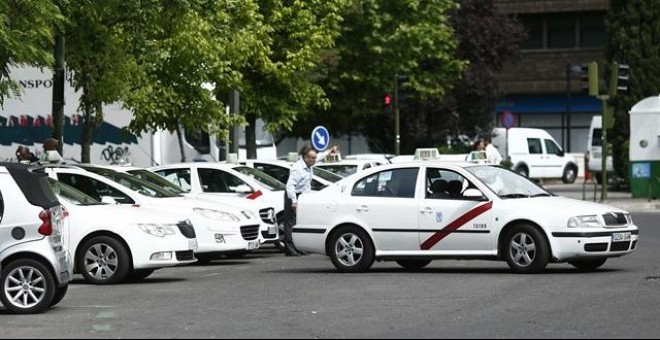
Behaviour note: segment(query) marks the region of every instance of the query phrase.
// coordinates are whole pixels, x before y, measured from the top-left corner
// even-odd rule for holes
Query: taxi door
[[[425,197],[419,200],[419,250],[437,252],[446,255],[470,255],[465,253],[476,254],[488,254],[491,248],[491,241],[493,226],[492,202],[462,196],[466,189],[478,190],[463,176],[455,171],[431,167],[426,167],[425,171],[426,190]]]
[[[351,211],[352,215],[359,221],[361,225],[369,228],[373,234],[376,250],[417,250],[419,245],[418,238],[418,203],[415,197],[418,185],[419,167],[385,170],[368,176],[356,182],[353,188],[347,205]]]

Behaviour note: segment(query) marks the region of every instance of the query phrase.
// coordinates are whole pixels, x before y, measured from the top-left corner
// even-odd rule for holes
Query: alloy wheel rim
[[[9,273],[5,281],[4,288],[5,295],[10,303],[19,308],[26,309],[31,308],[39,304],[45,298],[47,291],[45,276],[36,268],[28,266],[24,266],[15,269]]]
[[[100,243],[101,244],[96,244],[89,248],[86,253],[84,259],[85,269],[88,275],[98,280],[106,280],[112,277],[118,269],[118,259],[116,251],[111,247],[109,245]]]
[[[359,263],[363,256],[364,250],[364,246],[361,239],[356,235],[352,233],[346,233],[341,236],[337,241],[335,247],[335,253],[338,260],[341,264],[348,267],[352,267]]]
[[[515,264],[521,267],[526,267],[530,266],[533,262],[536,256],[536,245],[533,238],[529,234],[525,233],[517,233],[512,239],[510,245],[510,254]]]

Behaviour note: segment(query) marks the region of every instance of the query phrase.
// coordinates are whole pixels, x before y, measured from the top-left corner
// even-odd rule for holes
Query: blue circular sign
[[[502,126],[508,129],[514,126],[515,122],[515,116],[509,111],[503,111],[501,118]]]
[[[325,151],[329,147],[330,141],[330,136],[328,131],[325,127],[321,126],[317,126],[313,131],[311,137],[312,145],[316,150],[321,151]]]

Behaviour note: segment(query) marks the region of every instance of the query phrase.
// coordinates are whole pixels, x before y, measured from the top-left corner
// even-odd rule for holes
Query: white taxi
[[[483,164],[416,161],[406,164],[393,164],[372,169],[333,185],[320,192],[301,195],[298,205],[297,224],[293,230],[293,238],[296,248],[309,252],[328,254],[336,268],[343,272],[360,272],[368,270],[375,261],[395,261],[406,269],[420,269],[436,259],[479,259],[504,260],[515,273],[537,273],[543,271],[548,263],[567,262],[582,271],[594,270],[604,264],[608,258],[626,255],[634,251],[640,233],[626,211],[603,205],[555,196],[522,176],[501,167]]]

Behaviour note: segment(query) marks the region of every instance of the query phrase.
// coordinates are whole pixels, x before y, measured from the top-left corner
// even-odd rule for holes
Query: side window
[[[442,169],[428,168],[427,170],[426,183],[426,199],[433,199],[458,200],[463,199],[463,192],[469,188],[477,188],[472,183],[459,173]]]
[[[543,153],[541,140],[536,138],[527,138],[529,153],[532,154],[541,154]]]
[[[122,192],[102,182],[95,179],[80,175],[72,174],[58,174],[58,179],[62,182],[71,186],[85,193],[98,201],[102,201],[102,197],[112,197],[118,204],[134,204],[135,202],[128,196]]]
[[[224,171],[212,169],[198,169],[198,172],[203,192],[214,193],[236,193],[237,188],[242,185],[248,185],[237,177]]]
[[[415,168],[406,168],[384,171],[380,172],[364,178],[356,183],[352,192],[352,196],[373,197],[386,197],[409,198],[414,198],[419,169]]]
[[[184,192],[189,193],[192,187],[191,184],[191,177],[190,170],[186,168],[187,169],[167,169],[158,171],[157,174],[163,177],[175,185],[181,188]]]
[[[561,151],[559,147],[556,145],[554,141],[547,139],[544,140],[545,143],[547,155],[559,155],[560,151]]]

